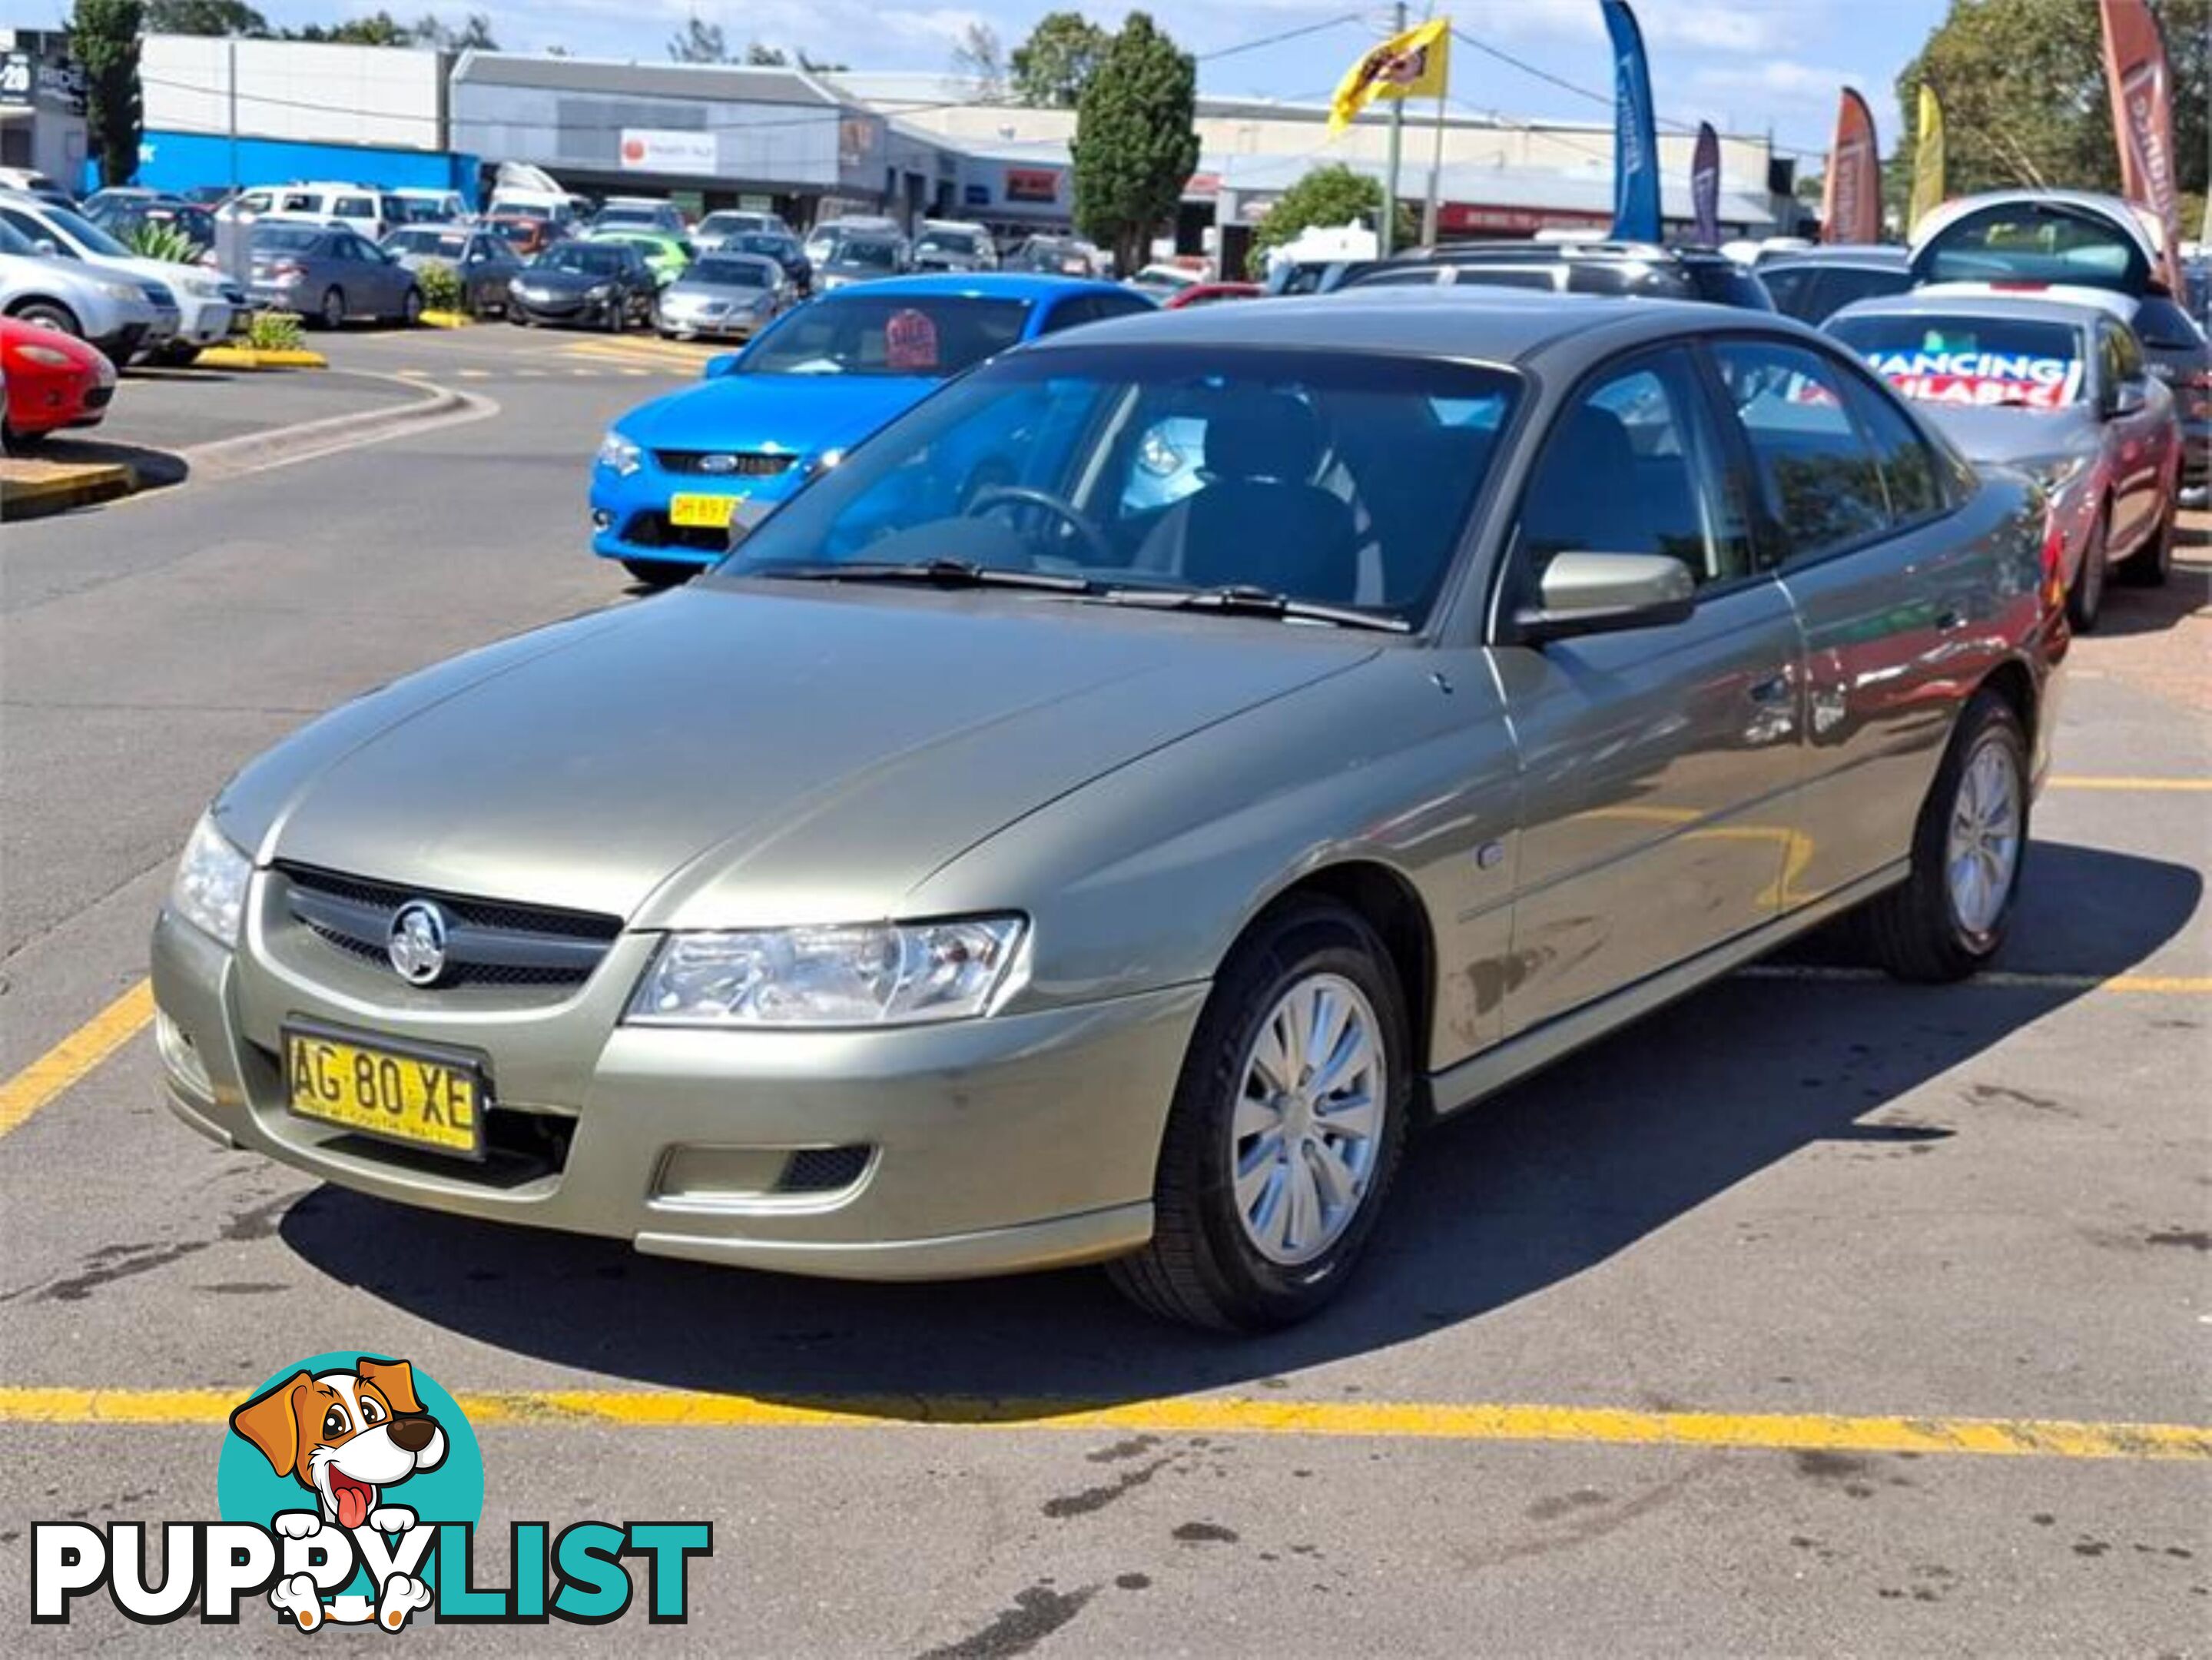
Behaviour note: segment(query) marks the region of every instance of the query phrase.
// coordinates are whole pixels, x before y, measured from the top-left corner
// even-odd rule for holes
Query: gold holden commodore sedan
[[[931,398],[820,476],[690,588],[512,639],[406,678],[331,713],[241,770],[193,832],[153,942],[160,1044],[176,1110],[206,1134],[392,1201],[626,1238],[644,1252],[820,1275],[943,1278],[1098,1261],[1145,1306],[1187,1321],[1251,1330],[1299,1319],[1338,1291],[1381,1219],[1407,1133],[1850,907],[1879,960],[1920,981],[1967,975],[1999,949],[2014,903],[2066,635],[2039,494],[2019,476],[1974,471],[1853,358],[1794,324],[1713,308],[1462,291],[1349,295],[1107,322],[1012,352]]]

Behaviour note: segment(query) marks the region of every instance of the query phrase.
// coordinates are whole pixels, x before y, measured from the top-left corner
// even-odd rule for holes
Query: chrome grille
[[[704,452],[684,450],[656,450],[656,463],[665,471],[685,475],[754,477],[775,476],[787,471],[799,459],[795,454],[779,452]]]
[[[621,930],[619,917],[411,889],[305,866],[279,866],[285,880],[284,904],[290,915],[324,943],[359,963],[389,968],[386,946],[395,913],[410,901],[434,901],[449,919],[446,973],[438,983],[446,986],[567,986],[586,980]]]

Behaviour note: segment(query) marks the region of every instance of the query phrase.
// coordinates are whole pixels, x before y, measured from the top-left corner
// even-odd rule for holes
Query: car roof
[[[1699,302],[1457,287],[1353,289],[1327,295],[1279,299],[1246,305],[1189,307],[1104,320],[1040,344],[1043,350],[1073,345],[1169,344],[1355,350],[1522,364],[1551,356],[1562,343],[1575,343],[1577,356],[1593,357],[1647,341],[1698,333],[1758,331],[1818,339],[1817,331],[1778,315]]]
[[[872,295],[880,294],[950,295],[1035,301],[1059,295],[1082,292],[1127,295],[1131,290],[1105,280],[1028,272],[943,272],[888,277],[869,282],[849,292]],[[832,301],[848,290],[841,290],[827,298]]]
[[[2081,299],[1984,292],[1967,285],[1939,284],[1896,295],[1863,300],[1841,308],[1827,319],[1829,323],[1866,316],[1975,316],[2012,320],[2056,323],[2075,327],[2086,326],[2101,316],[2125,321],[2127,312],[2084,294]]]
[[[2152,265],[2157,264],[2159,234],[2130,204],[2120,198],[2103,193],[2056,188],[2013,187],[1954,198],[1934,210],[1915,227],[1910,250],[1917,255],[1931,241],[1968,216],[1994,206],[2050,207],[2094,216],[2132,238]]]
[[[1680,262],[1726,260],[1717,251],[1593,237],[1586,240],[1540,241],[1527,240],[1500,240],[1448,242],[1407,250],[1398,260],[1414,265],[1508,262],[1534,264],[1552,264],[1578,259],[1603,259]]]

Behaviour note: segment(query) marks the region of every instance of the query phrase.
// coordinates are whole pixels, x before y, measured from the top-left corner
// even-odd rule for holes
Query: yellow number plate
[[[482,1110],[486,1095],[479,1070],[473,1065],[362,1045],[311,1031],[287,1027],[283,1034],[288,1100],[292,1110],[303,1116],[402,1142],[478,1158],[483,1152]]]
[[[669,520],[673,526],[684,527],[728,528],[741,498],[733,496],[678,493],[672,497]]]

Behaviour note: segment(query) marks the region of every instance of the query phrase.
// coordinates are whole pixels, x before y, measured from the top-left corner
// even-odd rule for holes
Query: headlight
[[[507,286],[510,291],[519,293],[524,290],[526,286],[524,279],[518,274],[508,279]]]
[[[228,946],[236,946],[252,862],[217,830],[211,817],[204,815],[195,826],[176,870],[168,904],[176,914]]]
[[[15,348],[15,356],[30,363],[54,368],[71,368],[76,366],[76,360],[66,352],[49,346],[30,344]]]
[[[633,995],[626,1018],[636,1024],[745,1027],[832,1027],[879,1026],[953,1020],[984,1015],[1010,976],[1025,927],[1020,916],[998,916],[901,925],[873,924],[786,928],[751,932],[675,933],[665,938]]]
[[[592,286],[587,291],[586,297],[593,300],[603,301],[611,296],[613,290],[612,285],[603,283]]]
[[[641,465],[642,452],[640,447],[615,430],[609,430],[604,436],[597,454],[598,464],[611,469],[619,476],[626,477],[637,471]]]
[[[186,277],[178,284],[195,298],[211,301],[224,298],[223,286],[219,280]]]
[[[134,301],[150,303],[143,290],[135,284],[124,282],[102,280],[96,284],[108,298],[126,302]]]

